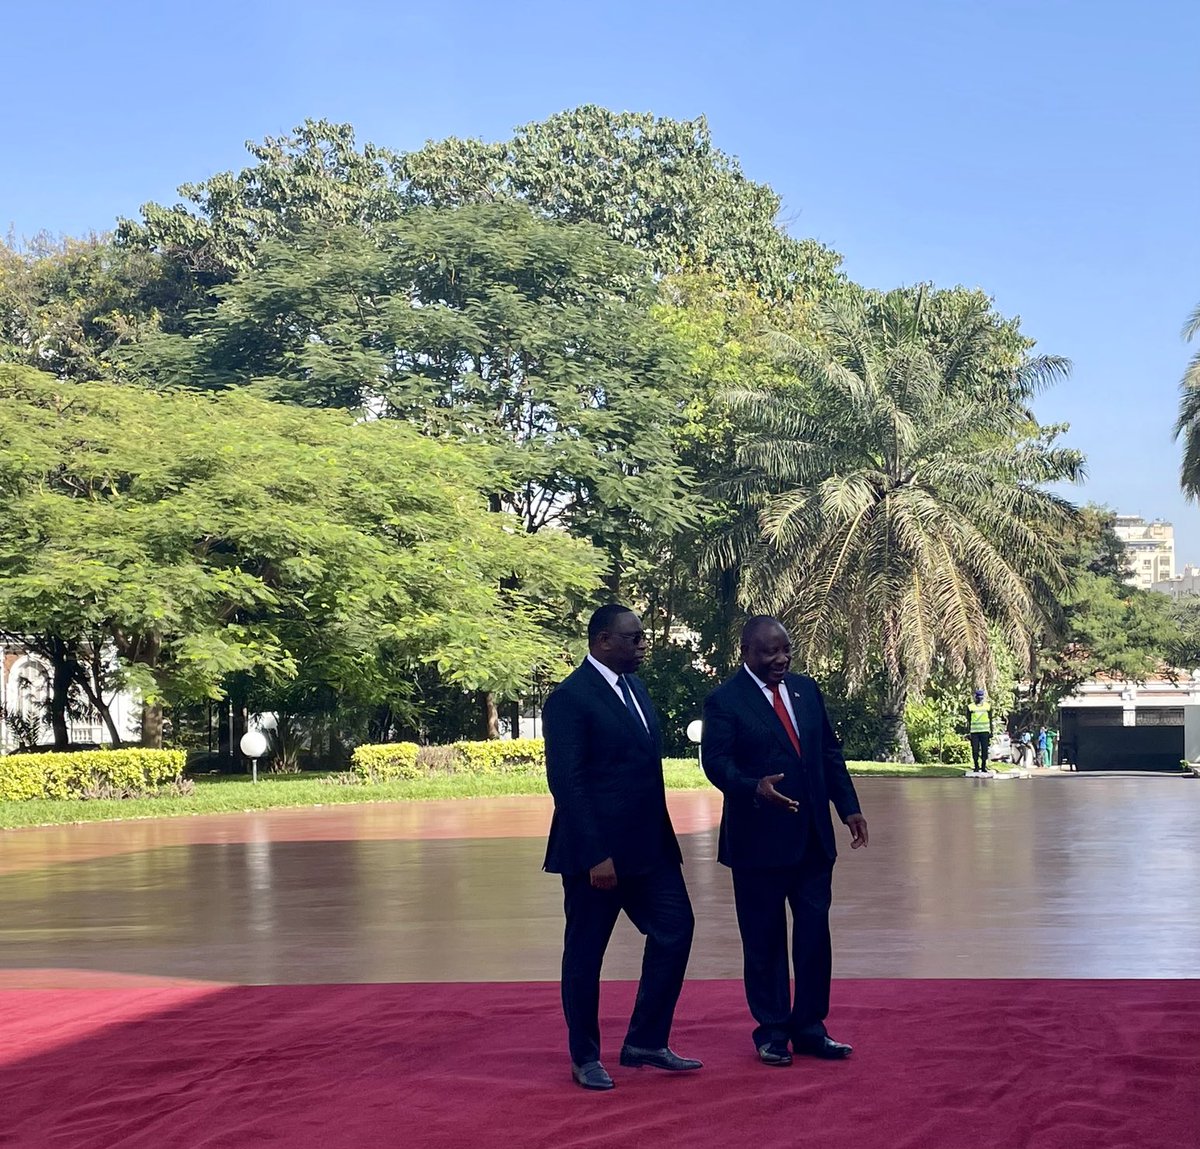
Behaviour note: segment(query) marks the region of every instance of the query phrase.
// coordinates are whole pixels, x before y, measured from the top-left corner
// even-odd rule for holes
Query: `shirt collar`
[[[773,695],[775,692],[773,687],[760,679],[743,663],[743,668],[746,672],[760,689]]]
[[[619,675],[610,668],[605,665],[595,658],[589,652],[586,659],[593,667],[601,673],[610,686],[616,688],[618,684]]]

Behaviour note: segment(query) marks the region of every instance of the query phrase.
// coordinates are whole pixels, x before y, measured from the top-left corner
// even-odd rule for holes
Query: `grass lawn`
[[[0,802],[0,829],[111,820],[239,812],[282,807],[297,807],[389,801],[547,794],[545,778],[541,774],[450,775],[367,786],[326,784],[327,773],[305,773],[294,775],[264,775],[256,786],[245,776],[198,776],[192,795],[120,800],[40,800]],[[903,777],[962,776],[963,766],[906,766],[892,763],[850,762],[852,775]],[[670,789],[695,789],[710,786],[695,759],[669,759],[664,762],[665,782]]]

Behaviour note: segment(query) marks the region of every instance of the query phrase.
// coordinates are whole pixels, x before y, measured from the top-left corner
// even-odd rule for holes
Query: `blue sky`
[[[1074,497],[1176,522],[1178,561],[1200,563],[1200,512],[1177,491],[1178,450],[1171,437],[1179,379],[1189,356],[1179,328],[1200,299],[1200,5],[1193,0],[955,0],[642,3],[377,3],[372,0],[211,0],[206,5],[48,0],[11,6],[0,16],[7,84],[0,112],[0,230],[73,234],[105,229],[147,200],[172,201],[176,185],[245,164],[244,140],[284,133],[307,116],[352,122],[361,138],[403,150],[448,135],[506,138],[514,127],[585,102],[682,118],[707,115],[717,144],[783,196],[788,227],[836,247],[853,279],[877,288],[921,281],[982,287],[1045,349],[1071,358],[1074,375],[1037,404],[1042,420],[1071,422],[1070,442],[1088,454],[1090,479]]]

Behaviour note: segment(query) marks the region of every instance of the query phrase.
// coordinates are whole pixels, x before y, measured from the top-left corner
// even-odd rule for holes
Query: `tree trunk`
[[[875,752],[876,761],[911,763],[915,761],[906,730],[904,714],[908,691],[906,676],[902,674],[895,679],[890,680],[885,688],[881,710],[881,729]]]
[[[91,644],[89,670],[79,674],[79,682],[90,704],[99,715],[108,731],[112,748],[120,748],[123,744],[123,739],[115,724],[110,705],[103,700],[103,688],[104,674],[102,645],[98,640]]]
[[[218,758],[223,769],[233,772],[235,766],[233,745],[231,739],[231,704],[227,696],[219,701],[217,709],[217,748]]]
[[[76,664],[65,643],[53,637],[48,649],[51,655],[52,671],[50,714],[55,751],[64,751],[69,748],[70,742],[67,713],[69,704],[71,684],[76,674]]]
[[[481,692],[483,737],[487,740],[495,740],[499,738],[499,717],[495,694],[491,692]]]
[[[142,708],[141,731],[141,743],[142,747],[162,749],[163,711],[161,704],[152,705],[144,702]]]

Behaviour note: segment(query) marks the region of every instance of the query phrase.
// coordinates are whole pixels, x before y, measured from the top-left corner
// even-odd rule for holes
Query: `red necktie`
[[[801,756],[801,749],[798,737],[781,695],[779,685],[772,685],[773,708],[777,716],[783,725],[797,754]]]

